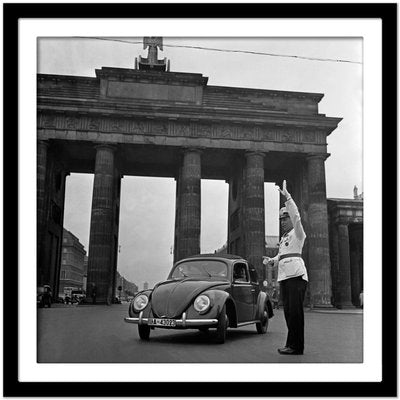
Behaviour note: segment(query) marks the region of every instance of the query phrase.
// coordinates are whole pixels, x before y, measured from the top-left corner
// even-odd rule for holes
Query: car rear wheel
[[[257,322],[256,325],[257,332],[260,334],[265,334],[267,331],[269,319],[268,321],[268,313],[267,306],[265,306],[260,322]]]
[[[150,337],[150,327],[147,325],[138,325],[138,327],[139,337],[143,340],[144,340],[148,341]]]
[[[218,321],[216,332],[215,343],[219,344],[223,344],[225,341],[227,328],[229,324],[228,315],[227,317],[226,310],[226,306],[224,305],[221,311],[219,316]]]

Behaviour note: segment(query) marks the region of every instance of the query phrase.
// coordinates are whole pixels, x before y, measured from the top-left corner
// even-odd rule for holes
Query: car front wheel
[[[138,327],[139,337],[143,340],[144,340],[148,341],[150,337],[150,327],[147,325],[138,325]]]
[[[267,332],[268,324],[268,315],[267,306],[265,306],[260,322],[257,322],[256,325],[257,332],[260,334],[264,334]]]
[[[216,332],[215,343],[219,344],[223,344],[225,341],[227,328],[229,324],[228,315],[227,317],[226,310],[226,306],[224,305],[220,313],[218,320],[217,328]]]

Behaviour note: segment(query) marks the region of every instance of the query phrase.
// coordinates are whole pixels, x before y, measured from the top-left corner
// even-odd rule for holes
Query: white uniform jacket
[[[282,236],[279,245],[279,250],[277,255],[271,259],[274,267],[278,264],[278,275],[277,282],[291,278],[301,276],[304,280],[308,281],[308,276],[304,261],[300,256],[290,257],[281,259],[282,255],[294,253],[301,254],[306,236],[301,221],[300,215],[297,207],[293,199],[288,200],[285,204],[293,225],[293,229]]]

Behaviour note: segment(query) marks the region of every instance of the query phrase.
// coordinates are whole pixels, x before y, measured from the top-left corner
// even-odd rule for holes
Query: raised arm
[[[305,239],[306,235],[303,228],[301,221],[301,218],[297,207],[293,199],[291,198],[285,202],[285,205],[287,209],[292,222],[295,234],[298,239]]]
[[[305,239],[306,235],[303,228],[300,215],[297,207],[289,192],[287,191],[286,184],[286,180],[283,180],[282,191],[278,185],[278,189],[282,195],[286,197],[285,205],[289,214],[290,218],[292,222],[295,234],[298,239]]]

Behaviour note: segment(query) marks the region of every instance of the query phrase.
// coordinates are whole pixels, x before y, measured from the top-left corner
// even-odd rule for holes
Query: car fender
[[[219,314],[227,300],[230,296],[229,293],[222,290],[209,289],[198,295],[207,295],[210,299],[211,303],[211,307],[208,311],[203,314],[199,314],[198,312],[194,310],[193,303],[188,307],[187,311],[187,318],[218,318]]]
[[[202,293],[203,294],[207,295],[210,299],[212,304],[212,308],[216,309],[219,315],[220,311],[223,307],[226,301],[230,296],[228,292],[217,290],[210,289]]]
[[[262,319],[260,318],[262,317],[264,310],[266,304],[268,309],[268,297],[266,293],[261,291],[258,296],[257,303],[257,305],[256,320]],[[269,309],[268,310],[268,314],[270,314]]]

